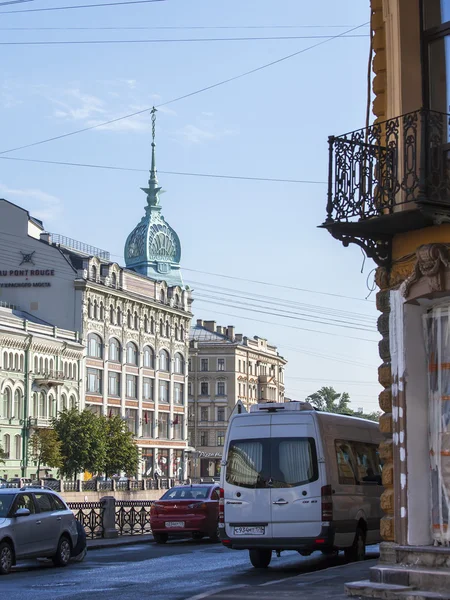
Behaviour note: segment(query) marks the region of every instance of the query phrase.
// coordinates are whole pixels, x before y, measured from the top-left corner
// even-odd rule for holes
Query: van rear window
[[[226,471],[226,482],[240,487],[255,488],[264,488],[268,487],[281,488],[294,487],[318,480],[318,468],[315,442],[313,438],[273,438],[261,440],[234,440],[229,443]]]

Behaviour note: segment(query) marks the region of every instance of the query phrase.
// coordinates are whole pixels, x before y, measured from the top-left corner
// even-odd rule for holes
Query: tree
[[[106,452],[103,471],[107,478],[122,471],[128,474],[133,474],[137,472],[139,461],[139,452],[137,447],[134,442],[134,436],[129,430],[125,421],[119,416],[113,416],[109,417],[102,417],[105,440]]]
[[[306,401],[310,403],[318,409],[322,411],[341,414],[351,415],[353,412],[349,407],[350,397],[347,391],[341,394],[335,391],[334,387],[328,387],[324,386],[321,389],[307,397]]]
[[[53,421],[53,426],[61,442],[61,450],[63,461],[60,471],[63,476],[75,479],[79,473],[84,471],[95,472],[102,472],[106,458],[106,446],[103,422],[103,418],[86,409],[81,412],[76,408],[64,409]]]
[[[0,442],[0,464],[4,464],[5,463],[6,453],[5,453],[1,444]]]
[[[39,478],[40,472],[40,468],[42,464],[52,468],[61,468],[63,464],[61,452],[61,442],[56,431],[53,429],[36,429],[29,440],[30,454],[31,459],[37,464],[37,477]]]

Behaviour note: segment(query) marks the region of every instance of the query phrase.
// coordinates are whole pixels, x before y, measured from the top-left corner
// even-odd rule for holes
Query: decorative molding
[[[412,286],[423,278],[428,278],[431,292],[437,292],[445,290],[444,273],[445,269],[450,269],[449,251],[446,245],[442,244],[427,244],[419,247],[416,251],[416,262],[413,271],[410,276],[406,279],[403,292],[404,296],[408,296]]]

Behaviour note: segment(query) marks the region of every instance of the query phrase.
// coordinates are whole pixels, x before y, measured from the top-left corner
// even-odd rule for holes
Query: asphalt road
[[[228,586],[245,585],[258,585],[346,563],[342,555],[333,559],[324,558],[319,552],[307,557],[301,557],[297,552],[284,552],[279,559],[274,555],[270,568],[262,571],[254,569],[250,564],[247,551],[233,551],[205,540],[198,542],[188,540],[170,542],[163,546],[149,543],[98,550],[91,550],[83,563],[74,563],[63,569],[54,567],[50,561],[35,561],[20,564],[10,575],[0,578],[1,598],[7,600],[61,600],[137,600],[150,598],[154,600],[184,600],[192,596]],[[372,546],[370,556],[376,557],[377,548]]]

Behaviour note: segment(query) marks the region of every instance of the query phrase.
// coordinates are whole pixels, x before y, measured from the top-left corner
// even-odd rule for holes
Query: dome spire
[[[155,141],[156,115],[157,109],[153,106],[151,111],[152,127],[152,153],[150,175],[148,183],[148,188],[141,188],[147,195],[147,203],[146,212],[149,207],[158,207],[160,203],[159,198],[159,194],[162,188],[158,184],[155,155],[155,148],[156,146]]]

